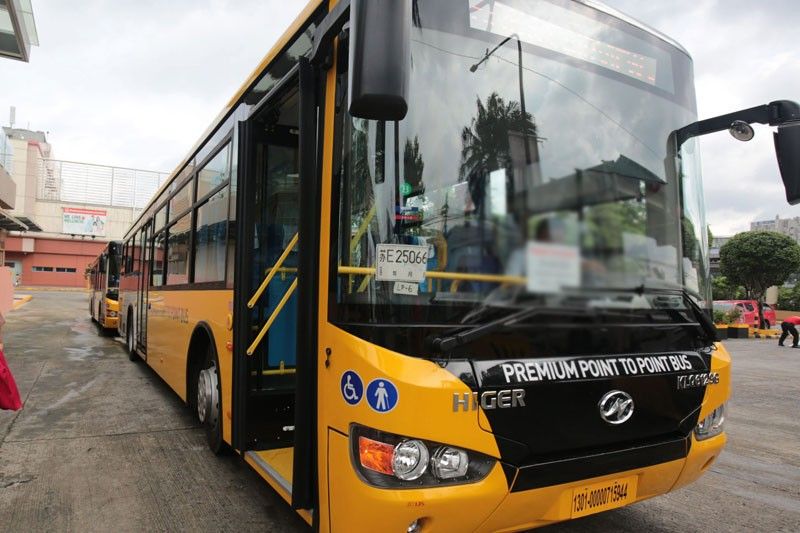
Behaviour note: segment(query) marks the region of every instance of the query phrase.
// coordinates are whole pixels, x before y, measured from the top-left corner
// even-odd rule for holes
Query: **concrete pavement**
[[[32,302],[7,316],[6,354],[27,405],[20,413],[0,412],[0,531],[302,531],[305,523],[237,456],[215,457],[207,450],[203,433],[175,394],[146,366],[129,362],[119,340],[100,336],[88,317],[87,294],[68,292],[38,292]],[[554,532],[625,531],[800,531],[800,349],[778,348],[775,340],[733,340],[726,342],[734,359],[734,395],[728,414],[729,445],[717,463],[696,483],[676,492],[630,507],[547,528]]]
[[[97,335],[97,329],[88,317],[87,294],[67,292],[39,292],[29,304],[7,316],[5,352],[26,404],[19,413],[0,411],[0,531],[275,531],[302,530],[304,522],[290,512],[284,502],[239,458],[232,456],[216,458],[208,451],[203,433],[177,396],[145,365],[128,362],[120,341]]]

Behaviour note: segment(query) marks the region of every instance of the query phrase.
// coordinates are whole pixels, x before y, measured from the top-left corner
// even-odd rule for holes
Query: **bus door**
[[[138,280],[138,302],[136,336],[137,351],[145,361],[147,357],[147,316],[149,303],[148,300],[148,290],[150,282],[150,276],[151,268],[150,264],[151,250],[150,241],[152,230],[152,223],[147,223],[140,231],[139,239],[141,263],[139,279]]]
[[[297,275],[299,200],[299,165],[298,83],[296,74],[290,74],[255,109],[248,120],[240,125],[240,212],[247,215],[240,218],[240,243],[247,243],[237,257],[237,318],[235,326],[236,390],[234,430],[234,446],[247,452],[252,461],[281,478],[290,493],[293,456],[297,310]]]

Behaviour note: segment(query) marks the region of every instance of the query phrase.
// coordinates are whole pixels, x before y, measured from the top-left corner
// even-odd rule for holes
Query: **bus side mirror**
[[[785,188],[787,201],[793,205],[800,203],[800,122],[793,122],[777,126],[778,130],[774,135],[776,154],[781,175]]]
[[[412,19],[412,0],[351,0],[350,8],[349,67],[349,113],[355,117],[375,120],[398,121],[404,119],[408,109],[407,98],[410,64],[410,39]]]

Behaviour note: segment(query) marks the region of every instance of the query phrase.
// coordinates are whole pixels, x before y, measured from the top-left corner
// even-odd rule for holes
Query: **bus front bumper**
[[[689,453],[686,457],[649,466],[586,479],[527,490],[510,491],[506,475],[499,462],[486,478],[477,483],[446,487],[394,490],[380,489],[367,485],[356,473],[349,460],[331,463],[328,482],[331,495],[330,517],[335,530],[373,530],[378,526],[385,531],[405,531],[414,523],[418,524],[420,533],[450,531],[511,532],[536,528],[576,517],[573,495],[589,487],[603,486],[618,480],[635,478],[636,491],[624,505],[629,505],[664,493],[692,482],[703,474],[714,461],[725,445],[725,433],[704,441],[692,440]],[[348,457],[348,444],[345,436],[331,431],[331,457]]]
[[[103,322],[102,326],[107,329],[117,329],[119,320],[118,316],[114,316],[112,317],[107,315],[103,318]]]

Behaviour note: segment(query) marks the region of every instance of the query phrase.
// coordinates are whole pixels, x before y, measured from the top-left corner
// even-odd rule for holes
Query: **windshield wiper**
[[[528,307],[464,331],[438,336],[432,339],[431,345],[434,350],[444,353],[485,336],[501,328],[506,327],[520,321],[540,313],[553,310],[539,307]]]
[[[720,340],[717,334],[717,330],[712,320],[708,315],[695,301],[687,290],[683,287],[682,293],[690,308],[696,317],[698,323],[708,342],[712,344]]]

